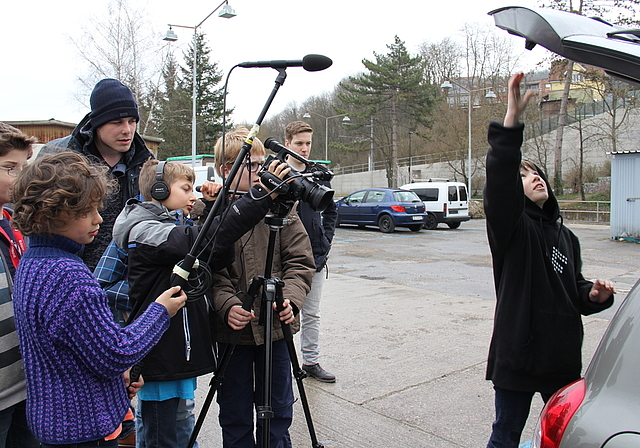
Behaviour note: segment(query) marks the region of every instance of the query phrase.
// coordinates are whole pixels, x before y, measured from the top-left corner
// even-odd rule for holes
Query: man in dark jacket
[[[93,271],[111,239],[113,225],[117,216],[122,210],[127,200],[139,196],[138,179],[143,162],[154,157],[136,130],[139,119],[138,106],[131,90],[116,79],[104,79],[96,84],[90,98],[91,112],[80,122],[69,136],[49,142],[41,151],[39,155],[70,150],[83,155],[88,158],[90,162],[107,166],[112,176],[117,179],[120,187],[112,194],[105,199],[105,208],[100,212],[103,219],[100,232],[93,242],[85,246],[81,257],[89,268]]]
[[[517,448],[529,411],[533,394],[540,392],[545,403],[555,391],[579,378],[581,373],[581,351],[583,332],[581,316],[599,312],[613,304],[613,287],[611,282],[599,279],[594,282],[585,280],[581,273],[582,265],[578,238],[560,222],[559,206],[542,171],[531,162],[520,160],[524,126],[518,120],[532,94],[520,95],[520,83],[524,74],[513,75],[509,82],[508,107],[504,125],[494,122],[489,125],[489,151],[487,155],[484,200],[488,238],[492,255],[495,288],[497,296],[493,334],[489,351],[486,378],[494,384],[496,416],[488,448]]]
[[[312,248],[316,270],[312,283],[311,290],[307,296],[301,311],[301,348],[303,360],[303,368],[307,374],[322,382],[335,382],[336,377],[322,368],[319,363],[320,304],[324,282],[326,278],[326,264],[335,230],[337,215],[336,204],[332,201],[324,211],[315,211],[305,201],[299,201],[297,208],[301,220],[309,236]],[[311,148],[313,131],[310,125],[302,121],[297,121],[288,124],[285,129],[285,146],[302,156],[308,159]],[[298,171],[304,172],[307,166],[295,159],[291,158],[287,162]],[[330,187],[329,182],[317,181],[321,184]]]

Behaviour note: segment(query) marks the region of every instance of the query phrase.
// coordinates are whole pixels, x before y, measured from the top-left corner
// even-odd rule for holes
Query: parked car
[[[533,442],[534,448],[628,448],[640,446],[640,382],[638,378],[640,367],[640,280],[629,293],[610,323],[583,377],[555,393],[544,407],[537,424]],[[640,84],[640,44],[637,30],[613,26],[603,21],[563,11],[534,8],[506,7],[489,12],[494,16],[496,26],[525,39],[525,46],[530,49],[539,44],[562,56],[578,62],[600,67],[609,74],[625,80]]]
[[[470,220],[468,198],[466,184],[459,182],[451,182],[447,180],[431,180],[424,182],[415,182],[401,186],[400,188],[414,191],[424,203],[428,214],[427,220],[424,227],[429,230],[435,229],[439,223],[443,223],[447,224],[449,228],[454,229],[458,228],[462,222]]]
[[[338,215],[337,225],[346,224],[355,224],[362,228],[369,225],[378,226],[383,233],[392,233],[396,227],[406,227],[415,232],[422,230],[427,217],[424,204],[414,192],[400,189],[380,188],[370,188],[356,191],[341,199],[336,202]]]

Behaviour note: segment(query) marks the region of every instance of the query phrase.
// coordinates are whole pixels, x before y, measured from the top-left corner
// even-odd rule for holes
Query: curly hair
[[[107,177],[107,168],[90,164],[84,157],[76,153],[68,151],[41,157],[23,169],[11,188],[11,195],[14,206],[12,224],[25,235],[52,233],[65,228],[69,221],[86,215],[95,207],[102,208],[104,199],[115,187],[115,182]]]

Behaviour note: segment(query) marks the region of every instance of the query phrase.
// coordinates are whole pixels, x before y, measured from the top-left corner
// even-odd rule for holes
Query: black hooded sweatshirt
[[[520,173],[521,151],[524,125],[507,128],[493,121],[489,126],[488,138],[490,146],[486,162],[486,184],[484,190],[484,205],[486,216],[488,238],[492,255],[495,288],[497,297],[494,319],[494,328],[489,352],[486,377],[498,387],[510,390],[550,394],[580,377],[583,330],[581,315],[589,315],[612,306],[613,296],[603,304],[591,302],[588,297],[593,283],[584,279],[581,273],[581,258],[578,238],[562,224],[557,201],[544,174],[537,169],[547,186],[549,197],[542,209],[525,196]]]

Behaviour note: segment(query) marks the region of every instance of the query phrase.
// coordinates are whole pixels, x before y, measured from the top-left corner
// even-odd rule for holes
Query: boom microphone
[[[305,55],[302,60],[282,60],[260,61],[251,61],[238,64],[239,67],[248,68],[261,67],[273,68],[302,67],[306,70],[311,72],[324,70],[332,65],[332,60],[326,56],[314,54]]]

